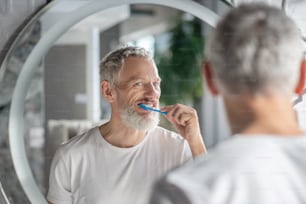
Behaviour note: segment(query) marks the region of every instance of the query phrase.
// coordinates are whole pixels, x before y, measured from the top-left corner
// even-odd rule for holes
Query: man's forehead
[[[140,57],[133,57],[133,59],[130,59],[124,63],[121,69],[118,74],[118,80],[121,81],[130,81],[142,79],[144,80],[147,79],[160,80],[160,76],[159,76],[157,68],[153,60],[148,58]]]
[[[139,72],[143,71],[150,72],[156,72],[158,71],[156,66],[153,60],[149,58],[141,57],[129,57],[123,62],[122,67],[120,71],[123,72]]]

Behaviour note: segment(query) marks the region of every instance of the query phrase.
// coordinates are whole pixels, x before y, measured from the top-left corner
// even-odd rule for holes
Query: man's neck
[[[230,122],[231,129],[233,134],[237,134],[237,133],[249,135],[258,134],[267,134],[283,136],[289,136],[300,135],[304,133],[299,127],[295,111],[293,110],[291,101],[286,97],[266,96],[255,96],[257,97],[252,97],[240,99],[240,101],[235,101],[231,100],[224,103],[228,106],[228,115]]]
[[[99,129],[102,136],[109,143],[115,146],[125,148],[136,146],[138,144],[144,139],[146,132],[147,131],[142,131],[131,128],[126,126],[124,123],[117,121],[111,119],[110,121],[102,125],[101,125]]]

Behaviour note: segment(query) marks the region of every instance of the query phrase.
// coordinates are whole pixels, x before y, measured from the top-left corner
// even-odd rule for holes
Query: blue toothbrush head
[[[138,106],[145,110],[148,110],[158,112],[162,114],[167,114],[167,112],[161,111],[157,109],[151,107],[144,104],[138,104]]]
[[[145,110],[150,110],[147,108],[149,107],[143,104],[138,104],[138,106]]]

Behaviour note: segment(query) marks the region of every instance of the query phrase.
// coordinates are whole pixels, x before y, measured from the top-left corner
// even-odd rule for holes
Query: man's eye
[[[138,82],[134,83],[134,86],[142,86],[144,84],[141,82]]]
[[[154,82],[153,84],[155,88],[160,88],[160,82]]]

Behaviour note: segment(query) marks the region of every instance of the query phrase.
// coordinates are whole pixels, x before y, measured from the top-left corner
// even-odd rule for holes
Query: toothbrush
[[[162,114],[167,114],[167,112],[163,111],[161,111],[157,109],[147,106],[144,104],[139,104],[139,108],[140,107],[145,110],[148,110],[158,112]]]

